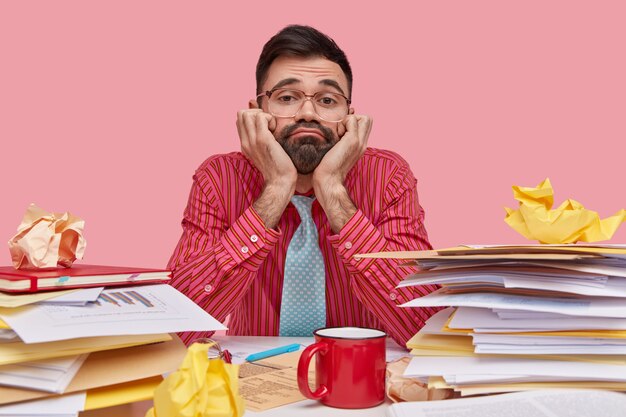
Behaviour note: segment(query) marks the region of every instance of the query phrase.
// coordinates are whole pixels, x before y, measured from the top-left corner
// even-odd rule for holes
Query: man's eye
[[[323,96],[325,97],[322,97],[317,101],[321,104],[326,106],[330,106],[334,105],[338,103],[333,97],[327,96]]]
[[[282,103],[283,103],[287,104],[295,102],[298,100],[296,97],[288,95],[282,95],[276,99]]]

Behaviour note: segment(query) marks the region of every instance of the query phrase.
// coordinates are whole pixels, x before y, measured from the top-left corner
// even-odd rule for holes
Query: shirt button
[[[257,242],[258,240],[258,236],[253,234],[253,235],[250,236],[250,240],[253,242]]]
[[[208,284],[204,286],[204,291],[208,293],[212,292],[213,289],[212,285]]]
[[[352,243],[348,241],[348,243],[347,241],[344,245],[344,247],[347,249],[351,249],[352,247]]]
[[[389,297],[392,301],[397,299],[397,297],[396,293],[393,292],[389,294]]]
[[[245,254],[246,253],[248,253],[249,249],[247,246],[242,246],[241,248],[241,252]]]

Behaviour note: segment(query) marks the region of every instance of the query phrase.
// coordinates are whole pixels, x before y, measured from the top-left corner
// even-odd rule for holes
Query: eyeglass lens
[[[280,117],[292,117],[296,115],[303,105],[306,100],[310,99],[318,116],[327,121],[337,122],[343,119],[348,113],[348,103],[346,98],[339,94],[321,91],[312,96],[306,96],[303,91],[287,89],[278,89],[273,91],[269,98],[268,105],[268,109],[271,114]]]

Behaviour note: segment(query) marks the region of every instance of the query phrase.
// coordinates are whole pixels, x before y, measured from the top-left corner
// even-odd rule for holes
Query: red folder
[[[169,281],[171,277],[171,272],[167,270],[129,267],[74,264],[71,268],[61,268],[41,270],[17,270],[11,266],[0,267],[0,291],[7,292],[32,292],[104,286],[136,285],[147,283],[161,283]]]

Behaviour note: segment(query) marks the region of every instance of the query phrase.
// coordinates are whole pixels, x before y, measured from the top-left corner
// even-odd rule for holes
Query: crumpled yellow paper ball
[[[506,213],[505,222],[526,238],[546,244],[563,244],[581,242],[596,242],[610,239],[621,224],[626,218],[626,210],[622,209],[614,215],[601,220],[598,213],[584,208],[582,204],[572,199],[565,200],[557,209],[552,209],[553,201],[553,189],[548,177],[536,187],[527,187],[513,186],[514,198],[519,201],[518,211],[505,207]]]
[[[226,364],[222,359],[208,359],[208,350],[211,344],[194,343],[190,346],[180,368],[168,376],[157,388],[154,395],[154,407],[148,410],[145,417],[241,417],[245,411],[243,399],[238,393],[238,365]]]
[[[25,269],[71,267],[75,259],[82,259],[87,242],[83,236],[84,226],[84,220],[67,212],[63,213],[50,213],[40,208],[34,204],[30,204],[17,230],[17,234],[10,239],[8,243],[13,265],[17,269]]]

